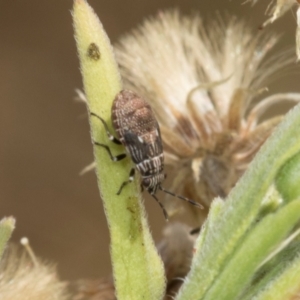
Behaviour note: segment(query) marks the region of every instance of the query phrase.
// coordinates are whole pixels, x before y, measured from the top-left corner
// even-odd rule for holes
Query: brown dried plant
[[[279,18],[283,16],[286,12],[290,11],[293,7],[298,7],[297,10],[296,17],[297,21],[296,38],[296,52],[298,62],[300,59],[300,5],[299,7],[300,1],[298,0],[271,0],[273,1],[269,1],[269,5],[267,7],[266,13],[269,17],[267,19],[261,26],[261,28],[263,28],[270,24],[271,24]],[[244,3],[250,2],[254,5],[259,1],[257,0],[248,0]]]
[[[11,300],[60,300],[69,299],[69,295],[67,291],[67,284],[59,280],[57,273],[53,265],[43,262],[36,258],[33,261],[24,250],[20,250],[18,247],[10,245],[6,250],[0,264],[0,299]]]
[[[266,59],[266,57],[278,40],[277,36],[266,31],[252,31],[245,23],[231,16],[226,22],[219,17],[206,24],[198,15],[190,16],[181,16],[178,11],[159,12],[157,17],[148,19],[139,27],[121,39],[116,48],[116,54],[126,88],[133,90],[147,99],[155,110],[161,129],[165,152],[166,164],[172,167],[175,174],[171,190],[182,193],[206,206],[207,210],[203,211],[192,208],[201,224],[206,215],[212,199],[217,196],[224,198],[239,179],[256,153],[275,127],[282,120],[282,114],[262,121],[262,115],[273,106],[286,100],[300,101],[300,93],[267,94],[266,87],[272,75],[296,60],[288,51]],[[258,102],[255,102],[261,94],[266,96]]]

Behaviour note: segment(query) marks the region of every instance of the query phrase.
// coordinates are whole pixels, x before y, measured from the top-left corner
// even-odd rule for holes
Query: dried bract
[[[262,24],[261,28],[263,28],[268,25],[272,23],[276,20],[281,17],[294,6],[298,5],[297,14],[297,21],[296,42],[296,52],[298,62],[300,59],[300,44],[299,35],[300,27],[299,22],[300,6],[299,8],[300,1],[298,0],[279,0],[275,1],[271,1],[268,6],[266,13],[267,14],[271,16]],[[248,0],[245,2],[253,2],[253,6],[258,0]]]
[[[73,296],[70,300],[116,300],[114,284],[112,279],[99,279],[91,280],[85,279],[87,280],[80,280],[71,284],[71,287],[73,291]]]
[[[159,13],[156,18],[152,18],[123,38],[116,47],[116,56],[120,66],[125,86],[148,99],[155,112],[159,122],[164,143],[166,164],[174,167],[175,176],[172,189],[180,193],[184,190],[187,196],[209,207],[212,199],[216,196],[225,197],[243,173],[255,154],[274,128],[282,120],[280,115],[261,122],[261,114],[277,103],[285,100],[300,101],[300,94],[296,93],[279,94],[268,96],[255,105],[254,100],[262,93],[271,75],[295,60],[286,53],[265,60],[267,54],[277,42],[277,37],[265,31],[251,31],[244,23],[232,18],[226,22],[218,18],[205,25],[199,16],[188,17],[182,16],[176,11]],[[197,215],[203,212],[194,210]]]
[[[272,3],[273,1],[269,4],[267,11],[267,15],[268,13],[271,17],[263,24],[263,27],[269,24],[274,22],[274,21],[282,16],[294,6],[298,3],[297,2],[296,0],[277,0],[276,3]]]
[[[177,223],[172,223],[165,227],[163,233],[163,237],[161,241],[157,246],[158,251],[162,259],[164,264],[167,282],[167,289],[166,294],[164,299],[169,300],[174,299],[174,297],[180,288],[183,282],[185,277],[189,272],[192,260],[193,254],[194,245],[197,235],[190,234],[191,228],[184,224],[175,222]]]

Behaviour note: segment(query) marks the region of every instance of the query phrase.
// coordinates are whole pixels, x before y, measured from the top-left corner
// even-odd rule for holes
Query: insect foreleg
[[[121,194],[122,190],[127,184],[131,183],[134,179],[135,172],[135,168],[132,168],[129,175],[129,179],[128,180],[123,182],[118,192],[117,191],[117,195],[120,195]]]
[[[100,146],[104,148],[105,148],[109,155],[112,161],[119,161],[125,158],[126,157],[126,153],[120,154],[116,156],[113,156],[110,149],[107,145],[99,143],[94,141],[94,143],[93,141],[94,145]]]
[[[98,115],[92,112],[91,111],[90,115],[95,117],[99,119],[101,121],[105,128],[107,136],[108,136],[109,140],[110,140],[116,144],[119,144],[120,146],[121,143],[118,139],[111,134],[109,130],[106,122]]]

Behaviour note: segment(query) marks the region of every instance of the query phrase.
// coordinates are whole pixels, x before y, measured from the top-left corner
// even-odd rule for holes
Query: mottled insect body
[[[112,122],[121,142],[125,147],[128,153],[135,164],[137,169],[140,173],[142,178],[142,185],[148,190],[150,194],[155,194],[161,182],[164,180],[165,176],[163,173],[164,165],[164,160],[162,142],[158,123],[150,106],[146,101],[131,91],[123,90],[116,97],[113,103],[112,110]]]
[[[109,131],[106,123],[102,118],[94,113],[90,114],[101,120],[106,130],[109,139],[115,143],[124,145],[127,153],[135,164],[135,167],[130,172],[128,180],[123,182],[117,194],[120,194],[124,186],[134,180],[135,168],[140,173],[142,180],[141,186],[146,189],[159,204],[163,210],[165,217],[168,218],[166,210],[155,195],[158,189],[188,202],[196,206],[203,207],[197,203],[184,197],[172,193],[164,189],[161,185],[166,176],[163,172],[164,168],[164,159],[162,141],[159,126],[151,107],[148,102],[133,92],[128,90],[122,90],[115,98],[113,103],[111,116],[114,128],[118,135],[118,139],[113,136]],[[97,145],[105,148],[113,161],[118,161],[126,157],[125,153],[115,156],[113,156],[108,146],[97,142],[93,142]]]

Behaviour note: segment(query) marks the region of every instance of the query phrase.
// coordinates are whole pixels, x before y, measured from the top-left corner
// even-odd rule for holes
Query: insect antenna
[[[163,205],[154,194],[151,194],[151,195],[157,202],[160,206],[163,211],[164,216],[167,222],[169,219],[168,214],[164,206]]]
[[[204,208],[203,206],[196,202],[188,198],[184,197],[180,195],[175,194],[169,191],[164,189],[163,187],[159,186],[159,189],[164,192],[180,199],[186,201],[191,204],[202,209]]]

